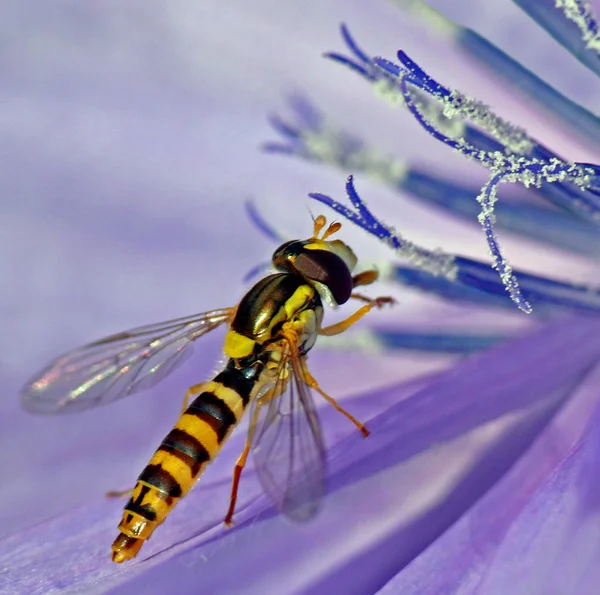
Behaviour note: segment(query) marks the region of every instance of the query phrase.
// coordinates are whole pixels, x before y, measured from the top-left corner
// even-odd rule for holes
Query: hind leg
[[[227,527],[233,525],[233,515],[234,515],[237,496],[241,474],[245,466],[250,449],[250,445],[251,443],[249,435],[246,440],[244,448],[236,463],[233,474],[231,494],[229,507],[225,518],[224,523]]]
[[[202,392],[203,388],[208,383],[202,383],[189,387],[184,396],[183,407],[182,405],[181,415],[183,415],[188,408],[189,402],[192,396],[196,396]]]
[[[126,490],[116,491],[110,490],[112,491],[107,492],[105,496],[108,498],[119,498],[129,496],[133,493],[133,488]]]

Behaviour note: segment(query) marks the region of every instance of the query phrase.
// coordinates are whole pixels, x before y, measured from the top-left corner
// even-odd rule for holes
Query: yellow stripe
[[[233,330],[229,330],[225,339],[224,350],[227,356],[237,359],[245,357],[251,354],[254,349],[255,341],[245,336],[240,334]]]
[[[191,414],[183,414],[176,425],[175,428],[185,431],[198,440],[204,447],[207,451],[211,459],[215,457],[220,448],[217,438],[217,434],[207,422]]]
[[[191,488],[191,484],[196,480],[192,476],[190,466],[183,461],[166,451],[158,450],[152,458],[149,464],[152,465],[159,465],[166,471],[170,473],[180,486],[182,488],[182,492],[185,493]]]
[[[150,536],[158,524],[154,521],[149,521],[140,515],[126,509],[118,528],[122,533],[130,537],[143,540],[147,540]]]
[[[318,239],[315,238],[311,243],[308,243],[303,246],[304,249],[311,250],[327,250],[327,244],[325,241]]]
[[[149,507],[156,513],[156,521],[149,521],[152,522],[160,523],[166,516],[174,505],[175,499],[172,499],[174,503],[168,504],[164,498],[164,494],[157,490],[156,486],[151,486],[143,482],[138,481],[131,496],[133,503],[134,501],[137,505]],[[149,488],[146,492],[141,502],[139,497],[142,490],[146,485]]]
[[[299,310],[307,304],[314,295],[314,291],[312,287],[308,285],[301,285],[286,302],[283,307],[288,320],[292,318]]]
[[[192,386],[188,388],[185,395],[185,399],[189,399],[193,396],[197,396],[203,391],[206,384],[207,383],[201,383]]]

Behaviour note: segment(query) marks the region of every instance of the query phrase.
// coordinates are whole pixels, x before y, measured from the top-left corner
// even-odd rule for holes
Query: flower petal
[[[597,366],[584,380],[582,384],[516,464],[475,506],[381,590],[381,594],[430,595],[457,593],[468,595],[503,595],[509,592],[518,595],[543,595],[550,593],[557,595],[591,595],[597,592],[597,556],[600,544],[595,526],[597,522],[600,490],[597,471],[599,451],[598,428],[600,421],[597,387],[600,376]]]
[[[227,500],[229,467],[233,462],[233,448],[224,453],[196,492],[184,500],[147,548],[150,557],[117,569],[106,555],[119,505],[113,502],[98,502],[4,541],[0,547],[0,565],[8,570],[2,578],[18,592],[32,593],[76,586],[90,593],[102,593],[121,583],[123,591],[151,593],[169,592],[265,592],[285,579],[285,593],[298,591],[362,593],[375,591],[464,515],[517,461],[551,421],[554,414],[576,391],[577,387],[600,356],[600,345],[596,339],[600,324],[588,319],[567,319],[547,327],[530,336],[506,343],[463,362],[417,391],[414,384],[376,392],[352,401],[352,411],[368,421],[372,436],[364,442],[333,409],[324,410],[323,423],[335,442],[330,451],[330,493],[320,519],[304,526],[291,526],[273,511],[252,473],[245,475],[242,488],[243,502],[235,529],[224,532],[217,526]],[[377,406],[385,411],[372,417]],[[526,488],[518,493],[525,498],[529,492]]]

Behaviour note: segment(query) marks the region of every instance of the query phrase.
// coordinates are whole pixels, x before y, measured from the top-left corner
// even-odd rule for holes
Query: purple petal
[[[518,457],[562,397],[562,392],[544,411],[524,412],[522,441],[505,445],[500,435],[515,429],[508,423],[486,438],[490,426],[468,430],[523,398],[543,398],[536,388],[577,382],[579,366],[596,358],[588,328],[564,328],[553,337],[574,352],[557,358],[547,343],[552,331],[527,344],[555,365],[546,376],[524,355],[508,370],[515,401],[506,400],[503,387],[482,385],[477,393],[448,398],[452,390],[420,393],[414,385],[376,392],[372,385],[400,380],[412,366],[433,366],[419,359],[314,354],[315,375],[336,395],[372,384],[365,396],[348,402],[347,407],[379,429],[367,442],[351,437],[352,427],[330,411],[323,418],[333,453],[330,496],[321,519],[305,527],[291,527],[271,513],[253,474],[245,475],[238,528],[224,534],[219,526],[228,498],[231,467],[242,445],[240,431],[195,492],[181,504],[142,555],[155,557],[118,568],[107,560],[122,504],[101,498],[106,489],[127,487],[177,413],[185,386],[207,377],[219,347],[217,336],[198,348],[196,361],[160,385],[161,402],[147,394],[92,414],[66,418],[32,418],[18,409],[18,386],[48,358],[76,344],[123,328],[223,305],[242,292],[239,280],[252,265],[268,256],[270,248],[249,228],[241,204],[251,193],[276,227],[300,232],[311,224],[303,206],[306,192],[316,187],[333,192],[340,180],[302,172],[250,155],[268,133],[263,118],[274,106],[275,96],[295,85],[324,91],[324,108],[353,123],[358,110],[368,115],[369,136],[392,148],[409,133],[411,142],[406,152],[415,159],[439,160],[460,174],[473,171],[469,165],[450,161],[445,150],[417,137],[408,118],[389,123],[389,115],[332,72],[317,55],[334,40],[341,4],[312,3],[311,10],[296,11],[284,3],[239,4],[224,12],[221,3],[183,1],[165,7],[81,4],[77,8],[7,1],[0,7],[5,77],[0,85],[3,107],[0,177],[3,228],[0,263],[3,272],[2,351],[0,362],[5,399],[1,401],[0,434],[3,515],[0,532],[21,531],[1,544],[0,591],[8,593],[95,592],[207,592],[326,589],[332,584],[348,591],[383,584],[467,509],[504,468],[490,465],[488,477],[473,458],[485,444],[505,466]],[[394,52],[400,38],[411,53],[418,47],[422,64],[439,64],[462,73],[462,62],[435,39],[423,44],[423,34],[387,4],[365,8],[342,5],[366,45],[382,53]],[[468,372],[476,384],[495,379],[493,365],[505,366],[508,351],[493,351],[499,362],[478,358],[444,376],[446,385]],[[588,267],[531,246],[517,249],[529,255],[529,268],[588,273]],[[521,122],[530,123],[567,153],[582,151],[567,134],[521,112]],[[469,89],[475,95],[491,86],[485,101],[505,104],[507,99],[489,79],[471,71]],[[471,479],[463,501],[453,502],[444,488],[461,472]],[[423,238],[432,246],[446,240],[446,222],[428,223]],[[481,249],[475,237],[456,228],[450,249]],[[362,258],[374,259],[372,245],[356,236]],[[402,217],[403,229],[422,220],[421,212]],[[388,467],[374,470],[368,453]],[[56,515],[64,515],[25,531],[26,527]],[[481,404],[487,396],[493,405],[488,413]],[[543,49],[538,55],[557,70]],[[382,419],[373,416],[396,406]],[[496,34],[500,19],[490,19]],[[579,363],[569,359],[578,348]]]
[[[137,561],[120,569],[109,561],[108,552],[120,503],[99,501],[4,541],[0,550],[0,564],[9,571],[2,577],[20,593],[48,592],[52,588],[83,587],[89,594],[105,592],[112,586],[123,584],[123,591],[151,593],[171,592],[269,592],[285,577],[287,592],[374,592],[435,541],[456,522],[503,477],[508,479],[521,463],[513,466],[551,422],[556,411],[569,401],[600,355],[600,345],[596,339],[600,324],[587,319],[568,319],[464,361],[420,390],[411,385],[379,391],[351,401],[348,408],[368,422],[373,435],[365,442],[331,408],[325,411],[322,423],[334,442],[330,452],[330,492],[320,519],[304,526],[290,525],[272,510],[251,472],[243,478],[241,509],[235,529],[224,532],[218,525],[228,498],[230,469],[243,437],[239,432],[216,464],[211,467],[198,490],[183,501]],[[575,440],[581,416],[567,423],[564,436],[551,442],[556,452],[547,451],[537,461],[537,477],[540,482]],[[526,482],[513,488],[524,503],[535,487]],[[509,511],[496,505],[491,521]],[[239,563],[240,572],[231,572],[232,559]],[[469,524],[469,530],[480,530],[480,524]]]
[[[519,595],[570,594],[592,594],[597,592],[597,557],[600,550],[600,541],[594,528],[600,495],[597,470],[600,452],[598,425],[600,420],[597,388],[600,370],[593,366],[580,387],[574,390],[572,396],[508,473],[463,517],[383,588],[380,593],[400,593],[408,595],[453,593],[499,595],[510,592]]]

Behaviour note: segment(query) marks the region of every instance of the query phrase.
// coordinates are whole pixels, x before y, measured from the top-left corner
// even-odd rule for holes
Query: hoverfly
[[[59,413],[82,410],[105,404],[156,384],[182,362],[194,341],[225,323],[229,327],[223,347],[228,363],[211,381],[187,389],[182,414],[139,477],[124,510],[118,536],[112,545],[112,560],[118,563],[135,558],[144,542],[163,521],[177,502],[189,492],[207,465],[216,457],[224,442],[249,406],[251,416],[245,447],[234,468],[231,497],[224,523],[232,523],[240,477],[251,450],[261,484],[283,514],[300,521],[313,517],[324,490],[325,453],[311,391],[319,393],[368,437],[368,429],[321,389],[308,370],[306,357],[319,335],[334,335],[345,331],[372,309],[394,301],[387,297],[372,299],[353,293],[354,287],[371,284],[377,279],[377,272],[371,270],[352,276],[357,260],[351,248],[341,241],[328,239],[341,228],[340,222],[327,226],[325,216],[315,218],[313,236],[306,240],[284,242],[274,253],[271,261],[276,272],[258,281],[235,306],[133,329],[94,342],[59,357],[27,384],[22,393],[23,405],[33,413]],[[323,328],[323,300],[334,307],[352,298],[368,302],[347,319]]]

